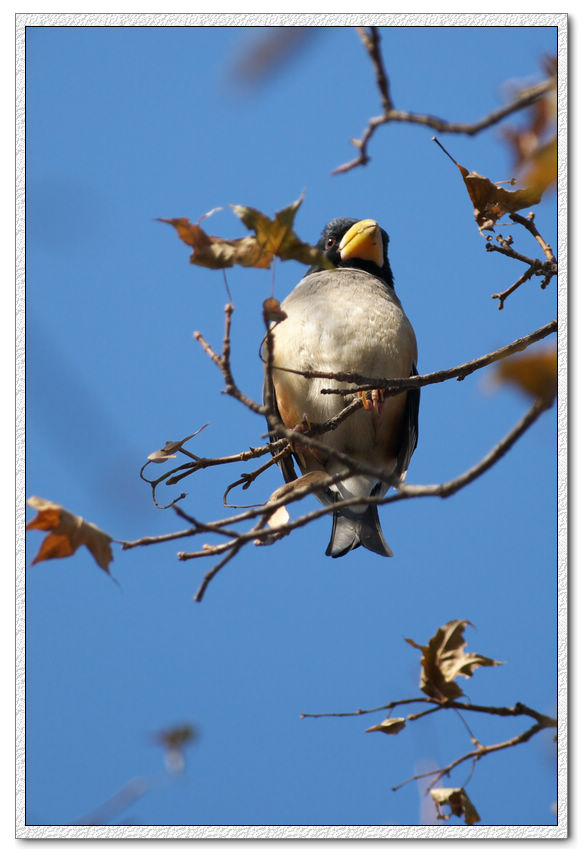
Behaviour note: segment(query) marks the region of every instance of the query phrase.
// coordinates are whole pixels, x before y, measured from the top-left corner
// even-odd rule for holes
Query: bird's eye
[[[329,236],[326,241],[326,248],[328,249],[332,248],[335,244],[337,239],[333,236]]]

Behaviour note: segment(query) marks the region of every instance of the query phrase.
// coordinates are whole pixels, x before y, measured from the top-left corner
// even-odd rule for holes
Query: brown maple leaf
[[[113,559],[111,548],[112,538],[94,524],[87,521],[57,504],[36,496],[31,496],[26,503],[38,511],[37,515],[27,524],[26,529],[37,529],[50,532],[45,538],[32,564],[55,558],[70,557],[82,545],[86,546],[99,566],[110,575],[109,565]]]
[[[478,654],[465,652],[466,642],[462,636],[466,626],[472,623],[467,620],[453,620],[439,628],[426,647],[421,645],[411,639],[405,638],[406,643],[422,651],[420,689],[429,696],[446,702],[463,696],[463,691],[454,680],[458,676],[471,677],[475,669],[482,666],[494,666],[503,663]]]
[[[444,152],[458,168],[462,176],[474,208],[474,217],[478,225],[480,232],[491,229],[497,221],[506,213],[512,213],[532,206],[540,202],[542,191],[538,186],[528,186],[524,189],[510,190],[505,189],[502,185],[493,183],[490,179],[474,171],[470,171],[455,160],[434,135],[433,139]]]

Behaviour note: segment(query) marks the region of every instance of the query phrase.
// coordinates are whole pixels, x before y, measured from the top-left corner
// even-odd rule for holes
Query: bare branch
[[[519,279],[503,292],[493,294],[492,299],[499,299],[499,310],[503,309],[505,299],[521,285],[533,276],[543,276],[540,289],[546,289],[552,277],[557,275],[558,271],[557,262],[551,247],[542,237],[534,223],[534,214],[530,213],[527,218],[513,212],[509,216],[511,220],[520,224],[529,231],[539,244],[545,255],[546,261],[542,262],[522,255],[511,247],[512,238],[503,239],[498,235],[497,240],[501,243],[498,247],[490,243],[486,244],[486,251],[494,251],[529,264],[529,268]]]
[[[359,26],[356,29],[373,63],[376,75],[378,89],[381,97],[381,101],[385,114],[391,111],[394,106],[389,91],[389,83],[386,74],[380,50],[380,38],[378,28],[374,27],[368,28]]]
[[[445,767],[412,776],[392,788],[393,792],[413,781],[431,777],[433,779],[427,792],[445,776],[450,774],[457,766],[469,760],[476,762],[489,754],[519,745],[528,741],[535,735],[543,730],[557,727],[557,720],[517,702],[513,707],[483,706],[454,700],[445,703],[436,698],[428,697],[419,697],[392,701],[382,706],[369,709],[358,709],[351,712],[319,713],[317,714],[301,713],[300,718],[335,718],[353,717],[383,711],[391,712],[396,707],[414,703],[429,704],[433,707],[407,716],[407,722],[413,722],[436,712],[450,709],[459,714],[475,747],[470,751],[455,759]],[[528,716],[534,719],[536,723],[522,733],[502,742],[484,746],[477,741],[471,732],[461,712],[473,712],[502,717],[511,717]]]
[[[223,354],[219,355],[215,352],[199,331],[194,332],[194,337],[222,373],[225,383],[225,393],[235,398],[252,411],[257,414],[264,416],[266,412],[265,407],[243,394],[235,384],[230,363],[230,331],[232,316],[234,308],[230,302],[225,308],[225,329],[223,343]]]
[[[379,48],[380,38],[377,27],[371,27],[368,33],[365,28],[359,27],[358,31],[371,60],[375,72],[384,114],[370,118],[361,138],[352,140],[352,144],[357,148],[358,154],[354,159],[337,167],[331,174],[338,174],[347,172],[358,166],[366,165],[370,160],[368,153],[368,145],[375,131],[381,126],[392,122],[418,124],[440,132],[456,133],[472,136],[498,123],[510,115],[531,105],[556,87],[555,80],[551,78],[523,91],[514,101],[490,113],[480,120],[472,123],[451,122],[432,115],[398,110],[394,108],[389,95],[389,85]]]
[[[533,404],[522,418],[515,426],[481,461],[464,473],[453,480],[433,486],[421,486],[400,484],[398,494],[385,501],[395,501],[404,498],[437,495],[445,499],[463,488],[480,476],[503,457],[513,445],[552,403],[539,397]]]
[[[530,232],[540,245],[548,261],[556,265],[557,262],[551,247],[542,237],[539,232],[534,223],[534,214],[530,213],[527,218],[517,213],[512,213],[508,215],[512,221],[520,224]]]
[[[459,765],[469,760],[476,762],[480,759],[489,754],[519,745],[527,742],[535,735],[548,727],[549,725],[537,723],[522,733],[505,741],[487,746],[479,745],[473,750],[455,759],[449,764],[441,769],[419,774],[409,778],[392,788],[395,792],[412,781],[430,777],[434,778],[426,792],[429,792],[443,777],[448,776]]]

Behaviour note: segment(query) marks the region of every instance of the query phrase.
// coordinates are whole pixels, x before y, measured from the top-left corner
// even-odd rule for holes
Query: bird
[[[322,394],[322,388],[343,388],[347,383],[305,377],[297,372],[357,373],[371,379],[405,378],[417,374],[417,343],[415,333],[396,294],[388,254],[389,235],[375,220],[340,217],[327,223],[316,246],[334,266],[333,270],[314,264],[280,305],[282,313],[272,325],[271,365],[265,362],[264,402],[269,388],[275,417],[287,428],[306,432],[311,425],[325,423],[354,399],[354,395]],[[419,389],[411,389],[385,398],[383,391],[359,392],[363,405],[335,428],[313,438],[313,447],[297,446],[279,462],[286,483],[297,478],[293,459],[303,475],[313,471],[323,471],[332,476],[346,467],[342,461],[317,450],[318,441],[367,464],[391,472],[397,483],[403,480],[418,440]],[[377,505],[368,503],[334,509],[331,537],[325,554],[336,559],[361,546],[384,557],[394,555],[380,528]],[[364,496],[384,496],[392,484],[362,475],[355,475],[315,494],[324,505]],[[276,437],[271,426],[272,440]]]

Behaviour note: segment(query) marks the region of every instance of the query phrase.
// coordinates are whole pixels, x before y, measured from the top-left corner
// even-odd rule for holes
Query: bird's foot
[[[358,396],[362,403],[365,410],[369,411],[374,409],[378,415],[381,412],[384,398],[384,389],[373,389],[370,391],[359,391]]]

